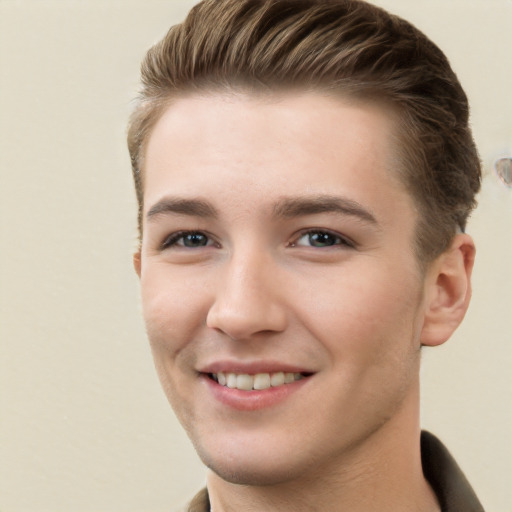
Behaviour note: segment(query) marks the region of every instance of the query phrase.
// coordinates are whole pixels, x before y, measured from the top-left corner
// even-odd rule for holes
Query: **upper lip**
[[[260,373],[275,373],[279,372],[290,373],[314,373],[313,371],[303,366],[279,362],[277,361],[257,361],[247,362],[231,360],[226,360],[222,361],[217,361],[207,364],[199,369],[200,373],[216,374],[220,372],[252,375]]]

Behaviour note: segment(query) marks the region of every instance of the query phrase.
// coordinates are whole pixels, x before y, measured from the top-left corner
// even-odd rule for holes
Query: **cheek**
[[[323,286],[316,286],[313,292],[309,290],[307,295],[303,289],[302,296],[307,297],[302,314],[307,320],[308,328],[320,339],[324,340],[324,345],[338,363],[351,359],[356,354],[368,364],[383,362],[382,358],[397,351],[409,350],[416,340],[419,330],[417,326],[419,319],[420,292],[418,283],[413,275],[402,275],[396,280],[396,273],[377,272],[369,268],[364,271],[347,273],[332,276]]]
[[[141,289],[143,312],[148,339],[150,343],[155,367],[163,389],[169,401],[184,425],[188,424],[191,413],[187,405],[188,384],[190,378],[194,376],[193,368],[195,368],[194,339],[199,338],[198,332],[204,325],[202,302],[197,300],[203,296],[192,286],[188,286],[179,279],[173,279],[166,272],[147,272],[141,279]]]
[[[141,289],[143,313],[149,340],[154,351],[164,351],[173,354],[180,351],[194,336],[204,323],[207,302],[204,287],[197,285],[197,281],[180,278],[175,280],[170,273],[156,272],[148,272],[141,278]]]

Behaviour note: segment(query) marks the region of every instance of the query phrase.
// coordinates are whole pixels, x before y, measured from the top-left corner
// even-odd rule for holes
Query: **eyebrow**
[[[378,226],[378,222],[372,212],[356,201],[343,197],[327,195],[316,195],[312,196],[284,198],[278,201],[273,207],[273,217],[289,218],[326,213],[335,213],[347,216],[355,217],[365,222]],[[209,201],[198,198],[165,197],[153,205],[146,214],[146,218],[150,220],[161,215],[173,214],[215,219],[219,217],[219,212]]]
[[[363,221],[378,226],[376,218],[372,212],[356,201],[338,196],[324,195],[317,196],[292,198],[286,198],[278,202],[274,207],[274,215],[278,217],[288,218],[325,213],[335,213],[358,218]]]
[[[153,205],[148,211],[146,215],[146,219],[150,220],[163,214],[173,214],[191,216],[206,218],[218,218],[218,213],[214,206],[207,201],[200,199],[189,199],[169,197],[165,197]]]

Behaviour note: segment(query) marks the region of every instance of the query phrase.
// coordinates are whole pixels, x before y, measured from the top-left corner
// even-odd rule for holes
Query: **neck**
[[[394,417],[356,446],[347,450],[342,459],[337,458],[321,468],[309,467],[301,478],[272,485],[260,486],[241,485],[227,482],[211,471],[208,476],[207,482],[212,512],[224,512],[274,510],[281,512],[305,512],[330,510],[357,512],[438,512],[440,509],[435,496],[423,475],[421,463],[418,400],[419,393],[418,388]]]

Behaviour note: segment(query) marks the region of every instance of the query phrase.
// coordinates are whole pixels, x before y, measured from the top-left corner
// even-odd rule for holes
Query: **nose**
[[[206,323],[208,327],[223,333],[233,340],[248,340],[253,338],[257,335],[282,332],[286,328],[287,320],[285,304],[282,299],[282,288],[279,277],[279,270],[276,265],[259,255],[246,255],[231,258],[222,268],[216,279],[216,286],[213,302],[207,314]]]

